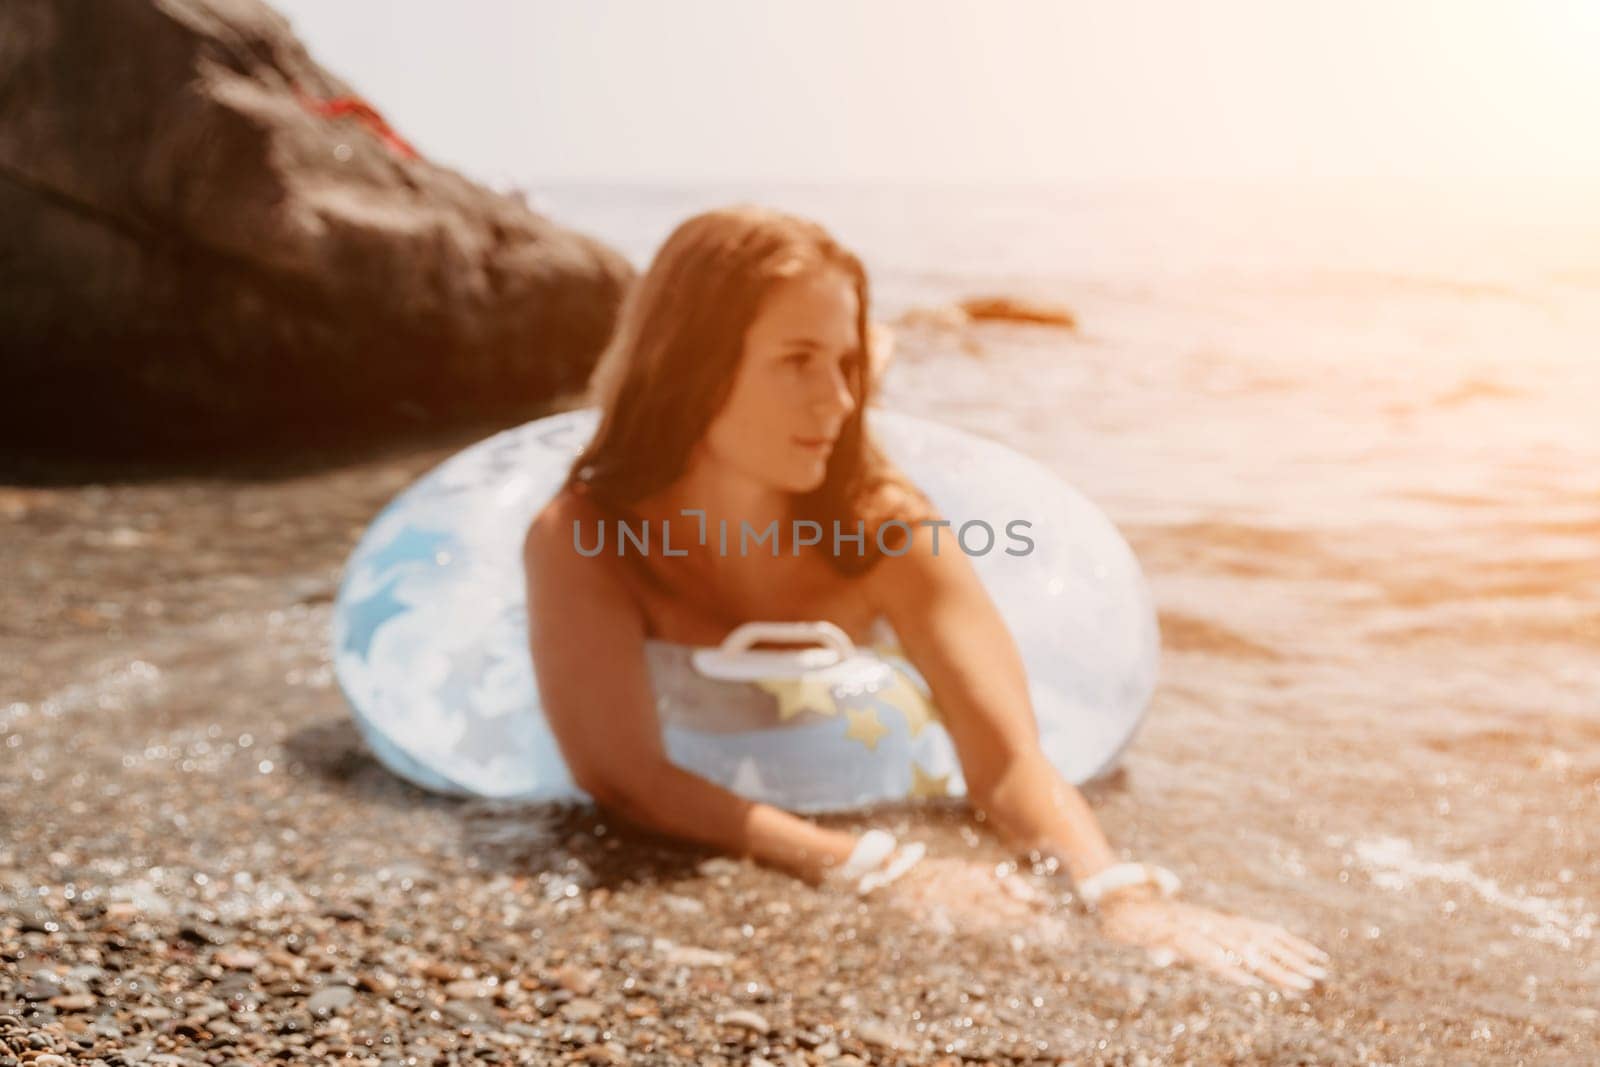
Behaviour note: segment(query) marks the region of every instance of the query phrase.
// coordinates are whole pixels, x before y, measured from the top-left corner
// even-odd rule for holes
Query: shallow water
[[[569,814],[549,819],[424,797],[395,781],[361,753],[332,682],[325,632],[343,558],[383,502],[466,440],[275,481],[203,480],[0,490],[0,540],[6,565],[0,628],[0,894],[69,915],[95,901],[126,904],[162,937],[199,906],[251,937],[278,921],[314,924],[324,901],[356,894],[418,926],[417,952],[466,953],[459,921],[504,926],[484,968],[532,968],[557,947],[605,974],[625,972],[619,930],[734,954],[733,971],[788,991],[762,1009],[797,1026],[884,1017],[934,1044],[1003,1059],[1014,1035],[1085,1055],[1199,1059],[1304,1054],[1314,1062],[1594,1062],[1600,993],[1600,839],[1600,227],[1555,193],[1319,198],[1214,190],[1023,195],[956,189],[898,198],[836,190],[765,190],[762,197],[823,216],[868,254],[885,315],[975,292],[1018,292],[1068,303],[1081,321],[1076,333],[1029,327],[902,328],[883,403],[989,434],[1039,458],[1104,505],[1134,545],[1156,589],[1166,650],[1162,682],[1120,784],[1091,795],[1115,845],[1178,870],[1192,899],[1280,922],[1334,953],[1334,979],[1302,1010],[1103,946],[1088,924],[984,891],[1003,854],[955,814],[885,814],[885,825],[926,837],[949,869],[932,891],[858,915],[764,871],[698,869]],[[730,191],[546,191],[553,210],[643,256],[675,217]],[[655,995],[682,1018],[739,999],[733,986],[676,987],[664,976]],[[34,947],[0,973],[32,973],[53,935],[0,928],[0,941]],[[994,1015],[974,1017],[961,981],[986,983]],[[408,1034],[447,1044],[450,1029],[422,1019]],[[162,960],[161,938],[124,950],[131,960]],[[337,925],[322,924],[323,942],[359,951]]]

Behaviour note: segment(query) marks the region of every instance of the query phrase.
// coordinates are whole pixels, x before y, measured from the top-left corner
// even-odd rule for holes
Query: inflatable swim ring
[[[555,494],[598,421],[593,408],[543,418],[499,433],[454,455],[399,494],[373,521],[348,560],[332,619],[334,669],[364,739],[383,765],[414,784],[446,794],[532,801],[591,799],[572,780],[540,708],[527,634],[522,540],[533,517]],[[981,531],[960,541],[1020,646],[1044,755],[1067,780],[1080,784],[1110,770],[1136,732],[1155,682],[1159,653],[1156,617],[1145,580],[1129,547],[1102,512],[1039,463],[1001,444],[920,418],[874,408],[872,430],[889,455],[953,525],[941,535],[941,552],[962,522],[982,519],[998,533],[1013,519],[1025,520],[1032,551],[997,536],[986,553]],[[750,624],[735,629],[719,648],[694,648],[649,638],[646,650],[665,750],[672,762],[750,798],[801,812],[842,811],[884,801],[965,795],[959,761],[922,676],[898,648],[892,628],[879,618],[870,644],[859,648],[828,623]],[[750,648],[761,641],[811,642],[815,647],[775,651]]]

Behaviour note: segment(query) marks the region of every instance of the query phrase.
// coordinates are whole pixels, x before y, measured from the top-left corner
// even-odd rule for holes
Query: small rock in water
[[[92,994],[66,994],[52,998],[48,1003],[59,1011],[75,1012],[91,1010],[98,1002]]]
[[[262,958],[259,953],[245,949],[225,949],[215,954],[214,959],[218,965],[231,970],[249,971],[255,969],[260,963]]]
[[[22,990],[22,996],[24,1000],[33,1001],[47,1001],[62,994],[62,990],[58,980],[54,976],[42,975],[34,977]]]
[[[560,1015],[569,1022],[585,1022],[594,1020],[603,1016],[604,1010],[600,1003],[590,998],[576,998],[562,1005],[560,1009]]]
[[[679,914],[703,914],[706,910],[703,902],[697,899],[677,894],[668,893],[662,896],[661,901],[669,910]]]
[[[180,936],[187,941],[200,945],[222,945],[232,940],[231,932],[222,927],[210,923],[191,921],[183,924],[180,928]]]
[[[447,1016],[461,1024],[469,1024],[483,1021],[491,1017],[493,1012],[492,1005],[485,1001],[448,1000],[440,1010]]]
[[[358,980],[358,988],[368,992],[378,993],[386,996],[393,993],[398,987],[398,982],[393,976],[381,971],[363,973]]]
[[[491,986],[484,982],[474,979],[462,979],[450,982],[445,987],[445,993],[450,998],[463,1000],[484,999],[490,997],[493,991]]]
[[[435,980],[448,982],[460,978],[461,970],[456,965],[447,961],[431,961],[420,967],[420,973],[424,976]]]
[[[741,1027],[762,1035],[770,1034],[772,1028],[767,1019],[757,1012],[747,1009],[737,1009],[717,1015],[717,1023]]]
[[[593,992],[597,983],[597,972],[581,970],[570,965],[564,965],[556,971],[554,977],[556,982],[560,987],[580,996],[587,996]]]
[[[308,999],[306,1007],[315,1017],[325,1017],[338,1013],[350,1007],[355,999],[355,991],[347,986],[336,986],[321,990]]]
[[[866,1044],[884,1049],[900,1049],[905,1047],[904,1039],[894,1029],[884,1022],[876,1020],[869,1020],[853,1026],[854,1033]]]
[[[669,963],[690,966],[725,966],[731,964],[735,957],[730,953],[691,946],[681,946],[663,938],[656,938],[652,946]]]
[[[1077,325],[1076,317],[1071,310],[1063,306],[1019,298],[999,296],[995,297],[974,297],[961,301],[960,308],[973,320],[998,320],[1073,328]]]
[[[741,871],[742,866],[739,862],[728,857],[718,856],[704,860],[698,865],[697,870],[703,877],[712,878],[736,875]]]

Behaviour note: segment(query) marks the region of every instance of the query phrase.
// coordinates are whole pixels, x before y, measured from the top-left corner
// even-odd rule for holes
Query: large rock
[[[376,120],[325,106],[355,92],[314,63],[282,17],[256,0],[5,0],[0,5],[0,453],[120,458],[208,453],[273,454],[287,446],[363,441],[466,422],[518,419],[582,383],[607,338],[632,269],[620,255],[444,168],[414,156]]]

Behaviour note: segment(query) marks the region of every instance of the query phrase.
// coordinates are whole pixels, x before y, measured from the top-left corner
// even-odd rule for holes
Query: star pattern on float
[[[879,741],[891,731],[879,720],[875,710],[869,707],[862,709],[846,709],[846,714],[849,724],[845,734],[846,738],[858,741],[870,751],[875,751]]]
[[[883,689],[873,694],[875,698],[900,711],[905,718],[911,737],[916,738],[929,723],[940,721],[938,711],[929,699],[896,668],[891,682]]]
[[[405,563],[422,561],[436,562],[441,551],[451,544],[452,538],[446,534],[413,526],[406,526],[385,546],[372,554],[368,561],[376,575],[384,575]]]
[[[346,650],[352,651],[364,659],[370,659],[371,646],[377,629],[385,622],[409,610],[410,605],[393,596],[398,580],[391,580],[383,585],[373,594],[359,601],[353,602],[346,611],[347,627],[342,647]]]
[[[439,706],[462,717],[463,727],[459,739],[448,751],[481,767],[488,767],[517,748],[517,716],[485,708],[476,690],[484,677],[501,658],[488,650],[476,649],[452,658],[444,681],[432,690]]]
[[[835,716],[839,713],[839,706],[828,684],[812,679],[796,678],[759,679],[753,684],[777,698],[779,722],[788,721],[808,709],[822,715]]]

